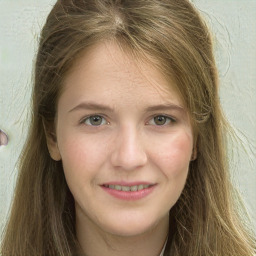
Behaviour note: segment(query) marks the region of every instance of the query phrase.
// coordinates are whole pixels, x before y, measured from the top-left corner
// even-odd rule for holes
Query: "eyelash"
[[[99,114],[94,114],[96,115],[91,115],[84,118],[79,122],[82,124],[84,124],[90,126],[97,127],[108,124],[110,123],[106,120],[106,118]],[[161,126],[166,126],[172,124],[176,122],[176,119],[170,116],[166,115],[163,115],[159,114],[161,115],[156,115],[152,117],[151,118],[146,124],[146,125],[150,125]],[[105,122],[102,125],[102,122],[100,124],[96,125],[91,124],[92,118],[98,118],[102,119],[100,120]],[[156,124],[156,118],[164,118],[165,122],[162,124]],[[152,120],[154,123],[153,125],[151,122]],[[91,123],[85,123],[89,121]],[[168,124],[167,122],[168,120]]]

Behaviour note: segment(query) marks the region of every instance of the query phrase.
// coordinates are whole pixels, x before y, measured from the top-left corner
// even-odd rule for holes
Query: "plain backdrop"
[[[214,34],[215,53],[220,75],[220,97],[226,116],[239,135],[240,143],[230,149],[230,157],[232,177],[233,181],[238,188],[252,217],[255,231],[256,231],[256,125],[256,6],[256,0],[193,0],[195,4],[204,16]],[[47,15],[55,1],[51,0],[0,0],[0,128],[8,134],[9,140],[8,146],[0,148],[0,233],[6,220],[13,192],[17,170],[16,163],[25,139],[29,120],[28,113],[30,105],[32,77],[34,58],[37,47],[39,33]]]

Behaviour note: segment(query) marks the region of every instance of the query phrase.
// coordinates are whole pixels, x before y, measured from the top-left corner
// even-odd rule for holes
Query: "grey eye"
[[[154,116],[154,121],[156,125],[162,125],[166,124],[167,121],[169,121],[167,117],[163,116],[156,116],[155,118]]]
[[[158,115],[154,117],[148,122],[148,124],[153,125],[162,126],[170,124],[175,122],[175,119],[168,116],[162,115]]]
[[[91,116],[85,119],[84,123],[88,125],[94,126],[98,126],[103,125],[107,123],[105,119],[106,118],[102,118],[104,117],[97,115],[93,115],[95,116]]]

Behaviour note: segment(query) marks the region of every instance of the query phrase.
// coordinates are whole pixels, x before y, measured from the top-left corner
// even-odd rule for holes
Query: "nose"
[[[119,131],[119,132],[117,136],[114,141],[113,152],[112,150],[111,158],[111,162],[114,167],[119,168],[125,170],[133,170],[143,166],[147,163],[147,155],[142,142],[142,138],[139,134],[136,128],[130,127],[126,127]]]

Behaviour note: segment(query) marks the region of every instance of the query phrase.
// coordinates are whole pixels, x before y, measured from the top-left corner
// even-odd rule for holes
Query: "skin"
[[[145,62],[135,62],[114,43],[106,42],[95,46],[79,58],[65,79],[64,87],[58,103],[58,109],[56,121],[56,142],[48,135],[48,145],[50,153],[53,159],[62,161],[66,180],[75,200],[77,237],[85,254],[90,256],[103,255],[135,255],[159,256],[168,234],[169,211],[179,198],[185,184],[192,155],[193,147],[193,134],[188,114],[180,98],[172,86],[164,78],[161,73]],[[102,184],[108,184],[112,182],[139,182],[153,183],[153,191],[146,196],[138,200],[125,200],[113,197],[102,188]],[[95,125],[90,117],[95,115],[99,116]]]

